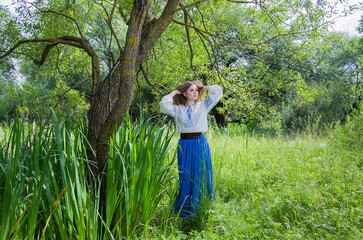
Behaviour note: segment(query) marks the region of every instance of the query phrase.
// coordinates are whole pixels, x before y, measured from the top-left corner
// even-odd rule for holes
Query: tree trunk
[[[135,0],[129,23],[124,49],[111,72],[102,83],[94,78],[93,85],[93,92],[89,114],[88,139],[93,150],[88,150],[88,158],[97,165],[91,164],[92,174],[92,178],[95,182],[102,181],[101,192],[101,202],[104,207],[106,194],[106,186],[107,162],[110,150],[110,141],[115,126],[119,127],[126,115],[129,109],[133,95],[135,71],[153,47],[161,35],[170,24],[176,8],[180,0],[169,0],[162,14],[159,19],[150,19],[151,13],[150,8],[151,4],[151,0]],[[92,63],[93,77],[99,75],[98,56]]]

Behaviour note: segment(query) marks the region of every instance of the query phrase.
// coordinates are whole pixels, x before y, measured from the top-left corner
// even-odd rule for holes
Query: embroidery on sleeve
[[[205,108],[208,109],[209,109],[209,108],[213,103],[213,99],[212,101],[211,97],[207,97],[204,101]]]
[[[190,128],[194,125],[193,124],[191,116],[191,113],[192,111],[190,106],[189,105],[186,112],[186,116],[184,120],[184,124],[185,128]]]

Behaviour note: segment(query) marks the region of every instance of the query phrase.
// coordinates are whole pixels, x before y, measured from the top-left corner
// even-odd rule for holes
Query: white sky
[[[363,9],[361,8],[360,10],[350,15],[344,17],[338,18],[333,26],[333,30],[343,32],[347,32],[351,35],[358,35],[358,33],[356,29],[359,25],[359,21],[363,15]],[[362,3],[362,1],[358,0],[346,0],[350,5]],[[330,2],[334,2],[333,0],[329,0]]]
[[[333,26],[333,30],[338,31],[344,32],[348,32],[351,35],[358,35],[358,33],[356,29],[358,27],[360,18],[363,14],[363,9],[361,9],[361,10],[354,13],[345,17],[338,18]],[[11,11],[11,12],[15,13],[14,10],[13,6],[11,6],[12,0],[0,0],[0,5],[7,6]],[[362,1],[358,0],[344,0],[350,4],[358,4]],[[336,0],[329,0],[327,1],[334,2],[338,0]]]

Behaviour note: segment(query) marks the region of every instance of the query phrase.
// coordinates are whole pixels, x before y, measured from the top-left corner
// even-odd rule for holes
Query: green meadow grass
[[[148,122],[131,126],[129,121],[117,131],[112,144],[108,178],[107,222],[103,222],[99,205],[99,188],[88,184],[85,177],[86,161],[85,125],[80,124],[77,131],[72,130],[67,122],[59,126],[55,118],[54,127],[42,130],[35,126],[20,122],[9,128],[0,128],[0,227],[1,239],[102,239],[363,239],[363,181],[362,164],[363,152],[359,138],[342,147],[341,141],[334,141],[335,137],[345,140],[345,135],[334,134],[328,135],[301,134],[293,137],[272,137],[248,133],[243,126],[233,125],[223,130],[212,128],[205,134],[211,147],[216,195],[216,201],[203,205],[199,216],[193,221],[182,220],[171,211],[178,185],[175,151],[179,136],[171,137],[170,129],[157,127]],[[35,140],[30,142],[27,136]]]
[[[247,134],[242,127],[224,131],[212,130],[206,133],[211,149],[214,173],[214,181],[217,197],[211,209],[207,210],[204,217],[186,227],[181,226],[182,233],[190,239],[363,239],[363,190],[362,186],[363,178],[362,166],[360,166],[362,155],[348,154],[343,151],[332,148],[329,143],[329,136],[300,135],[293,138],[275,137],[265,137]]]

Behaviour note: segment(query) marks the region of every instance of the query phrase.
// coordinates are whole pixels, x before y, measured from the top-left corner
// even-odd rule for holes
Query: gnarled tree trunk
[[[136,68],[140,65],[162,34],[172,21],[175,10],[178,6],[179,0],[169,0],[162,14],[159,19],[151,19],[151,0],[135,0],[129,23],[124,49],[111,72],[102,82],[97,79],[99,75],[99,65],[97,56],[92,58],[93,80],[93,92],[89,114],[88,139],[96,155],[89,151],[88,158],[98,164],[92,167],[94,180],[102,180],[101,196],[105,198],[106,184],[105,174],[100,178],[100,174],[107,170],[107,161],[109,156],[110,146],[109,144],[115,125],[119,126],[126,115],[129,109],[133,95],[135,72]],[[105,199],[100,200],[105,202]]]

